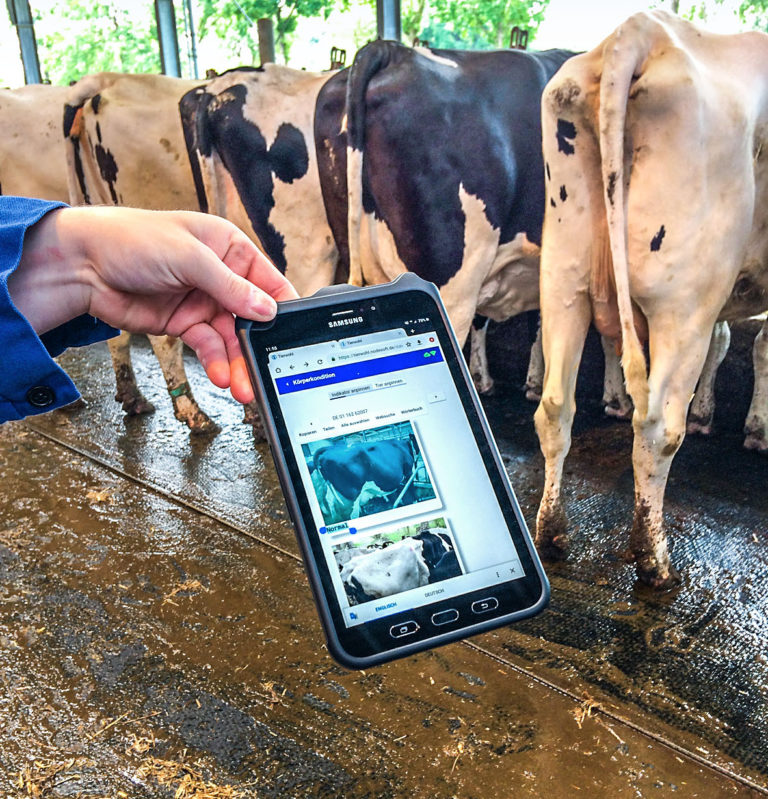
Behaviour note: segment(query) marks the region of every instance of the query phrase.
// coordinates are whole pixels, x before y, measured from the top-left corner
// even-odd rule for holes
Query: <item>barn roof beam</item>
[[[20,45],[20,49],[26,84],[42,82],[33,22],[28,0],[6,0],[8,10],[12,24],[16,27]]]
[[[161,66],[162,73],[174,77],[181,77],[181,70],[175,12],[173,0],[155,0],[155,13],[157,22],[158,38],[160,50]]]

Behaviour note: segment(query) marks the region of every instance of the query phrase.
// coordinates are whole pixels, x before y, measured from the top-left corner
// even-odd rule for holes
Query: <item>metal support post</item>
[[[377,32],[378,38],[389,40],[400,41],[402,33],[401,20],[401,5],[400,0],[377,0]]]
[[[11,23],[16,27],[20,46],[20,51],[25,77],[25,83],[42,83],[34,27],[28,0],[6,0]]]
[[[175,77],[181,77],[181,71],[175,13],[173,0],[155,0],[155,7],[161,62],[161,69],[164,74]]]

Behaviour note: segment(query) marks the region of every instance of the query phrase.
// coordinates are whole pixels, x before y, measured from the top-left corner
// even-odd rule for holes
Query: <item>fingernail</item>
[[[275,316],[277,309],[277,305],[275,301],[271,296],[261,292],[254,291],[252,295],[252,300],[251,304],[255,313],[262,317],[271,318]]]

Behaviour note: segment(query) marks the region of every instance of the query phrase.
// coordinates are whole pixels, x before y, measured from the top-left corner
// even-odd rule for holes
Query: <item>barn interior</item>
[[[605,416],[601,407],[602,351],[594,331],[588,337],[577,390],[578,409],[564,483],[573,539],[569,559],[544,565],[553,590],[550,607],[537,618],[367,671],[348,671],[335,664],[327,651],[268,447],[255,439],[232,398],[211,386],[190,351],[184,361],[195,395],[221,431],[194,436],[175,419],[158,364],[145,340],[134,342],[134,366],[141,389],[156,408],[155,414],[128,418],[113,399],[114,381],[106,343],[70,351],[59,359],[84,396],[83,406],[0,426],[0,459],[4,483],[0,509],[0,793],[28,797],[328,797],[505,799],[509,797],[751,797],[768,795],[768,656],[764,642],[768,609],[768,504],[765,457],[742,449],[743,425],[752,393],[751,347],[761,322],[734,324],[732,345],[717,377],[715,429],[711,436],[688,436],[674,461],[664,504],[672,555],[684,578],[679,588],[658,593],[639,583],[628,553],[633,493],[631,425]],[[482,400],[528,526],[533,529],[543,483],[543,461],[533,424],[533,405],[523,397],[530,343],[530,320],[519,317],[489,330],[488,351],[495,392]],[[172,0],[155,2],[165,73],[179,75]],[[26,0],[8,0],[29,79],[35,80],[34,38]],[[399,1],[378,0],[378,35],[399,40]]]
[[[741,449],[740,424],[751,390],[735,377],[748,367],[754,325],[734,329],[734,344],[717,382],[717,430],[709,439],[688,437],[673,467],[667,504],[674,558],[685,575],[682,587],[659,595],[637,584],[633,566],[625,560],[632,492],[630,425],[602,416],[600,345],[590,336],[579,382],[577,422],[566,484],[575,540],[570,560],[545,566],[553,588],[550,609],[524,623],[363,672],[341,670],[328,655],[266,444],[256,444],[234,401],[209,386],[192,355],[186,364],[200,403],[221,422],[216,436],[192,436],[175,421],[149,346],[140,344],[134,357],[138,380],[158,409],[153,416],[126,419],[111,397],[111,365],[105,344],[68,352],[63,358],[88,406],[3,426],[3,530],[0,536],[0,625],[3,679],[0,786],[67,786],[68,795],[161,796],[168,786],[197,785],[201,796],[503,797],[508,796],[753,796],[766,793],[768,664],[761,643],[766,619],[764,465],[759,456]],[[526,519],[532,525],[542,482],[542,461],[532,423],[532,405],[521,396],[527,362],[528,325],[520,318],[491,330],[488,343],[498,392],[483,402]]]

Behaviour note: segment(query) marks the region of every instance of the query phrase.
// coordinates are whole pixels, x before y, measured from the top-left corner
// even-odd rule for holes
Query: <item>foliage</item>
[[[91,73],[101,71],[160,72],[160,60],[153,3],[144,1],[142,13],[137,9],[137,3],[129,0],[102,0],[96,3],[85,0],[62,0],[48,4],[36,3],[34,20],[38,41],[42,75],[53,83],[67,84]]]
[[[462,0],[432,0],[430,4],[431,8],[431,21],[440,23],[463,43],[463,47],[481,49],[508,47],[511,29],[516,26],[526,29],[532,39],[544,16],[549,0],[473,0],[469,2]],[[408,41],[403,25],[404,38]]]
[[[288,61],[291,37],[295,31],[299,17],[322,17],[326,20],[335,5],[335,0],[204,0],[201,4],[200,31],[201,38],[212,32],[229,43],[229,47],[234,55],[240,55],[244,45],[249,50],[251,63],[259,64],[257,21],[262,18],[270,18],[274,23],[275,48],[281,52],[284,62]]]

